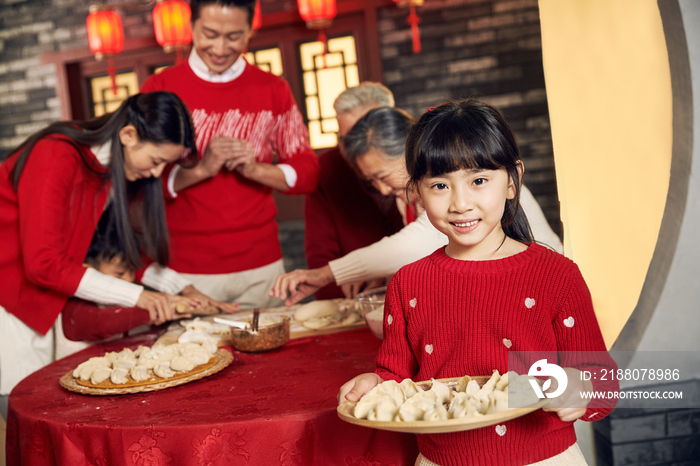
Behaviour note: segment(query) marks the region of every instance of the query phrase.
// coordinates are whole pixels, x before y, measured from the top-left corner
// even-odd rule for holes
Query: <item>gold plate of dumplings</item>
[[[180,385],[204,378],[219,372],[233,362],[233,355],[227,350],[219,349],[207,363],[197,366],[190,371],[176,374],[176,376],[166,379],[154,376],[149,380],[139,382],[133,381],[119,385],[113,384],[108,380],[96,385],[74,378],[72,369],[60,379],[60,385],[72,392],[91,395],[114,395],[138,393],[160,390]]]
[[[522,408],[512,408],[501,412],[483,415],[476,417],[467,417],[456,419],[405,421],[385,421],[362,419],[355,417],[354,413],[357,402],[345,401],[338,406],[337,411],[339,418],[349,423],[382,430],[419,434],[430,433],[444,433],[470,430],[498,424],[530,413],[545,406],[549,403],[550,399],[544,399]],[[453,391],[462,377],[435,379],[446,385]],[[490,380],[492,376],[472,376],[471,380],[477,382],[480,388]],[[432,381],[415,382],[415,385],[426,391],[432,386]]]

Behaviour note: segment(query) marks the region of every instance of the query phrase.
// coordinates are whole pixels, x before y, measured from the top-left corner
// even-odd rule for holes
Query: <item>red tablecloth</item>
[[[120,465],[158,466],[196,465],[209,466],[243,464],[248,465],[342,465],[347,466],[412,465],[418,453],[414,436],[359,427],[341,421],[336,414],[336,395],[340,385],[359,373],[372,371],[379,342],[366,328],[330,335],[293,340],[277,351],[257,354],[234,353],[234,362],[221,372],[201,380],[155,392],[115,396],[89,396],[69,392],[59,385],[59,378],[89,357],[142,344],[150,346],[156,337],[152,335],[140,336],[94,346],[52,364],[23,380],[10,395],[7,431],[7,465],[46,465],[95,466]]]

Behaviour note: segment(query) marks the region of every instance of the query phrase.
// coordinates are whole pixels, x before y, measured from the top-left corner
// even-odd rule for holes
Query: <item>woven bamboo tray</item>
[[[132,382],[120,386],[104,382],[98,385],[83,385],[74,378],[72,369],[60,379],[60,385],[70,391],[82,394],[93,395],[116,395],[146,392],[160,390],[181,385],[210,376],[222,370],[233,362],[233,355],[227,350],[219,349],[208,363],[196,367],[191,371],[179,374],[172,378],[164,379],[154,376],[151,380],[139,382],[130,381]]]
[[[470,430],[498,424],[527,414],[543,407],[549,403],[550,399],[544,399],[528,407],[510,409],[500,413],[489,414],[478,417],[432,421],[422,421],[406,422],[392,421],[388,422],[382,421],[373,421],[355,418],[353,414],[356,402],[344,401],[337,408],[338,415],[342,420],[352,424],[383,430],[410,433],[445,433]],[[452,388],[460,378],[435,379],[446,384]],[[476,376],[472,377],[481,387],[491,376]],[[419,387],[428,388],[432,385],[432,381],[415,382]]]

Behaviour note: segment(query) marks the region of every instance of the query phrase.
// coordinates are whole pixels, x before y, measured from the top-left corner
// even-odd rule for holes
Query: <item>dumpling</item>
[[[417,386],[413,380],[406,378],[399,384],[404,393],[406,399],[410,398],[418,393],[424,391],[419,387]]]
[[[91,380],[92,374],[98,369],[107,369],[112,370],[109,366],[98,365],[94,364],[90,364],[83,366],[80,370],[79,376],[81,380],[86,381]]]
[[[425,412],[418,404],[406,402],[399,407],[398,415],[399,421],[410,422],[422,420]]]
[[[130,372],[131,378],[136,381],[143,381],[147,380],[151,377],[148,372],[148,369],[144,366],[134,366]]]
[[[386,397],[382,397],[381,401],[370,411],[367,417],[368,420],[389,422],[393,420],[396,415],[398,411],[398,407],[392,398]]]
[[[114,368],[121,368],[126,369],[127,372],[131,370],[136,364],[136,360],[132,360],[119,360],[114,364]]]
[[[430,391],[422,391],[407,400],[404,404],[411,404],[424,411],[429,407],[434,405],[437,401],[437,397],[435,393]]]
[[[158,361],[158,354],[151,349],[147,349],[140,354],[137,364],[139,366],[143,366],[149,369],[153,369],[157,365]]]
[[[136,360],[136,356],[135,356],[133,351],[129,348],[124,348],[122,351],[117,354],[117,361],[134,361]]]
[[[506,411],[509,409],[508,404],[508,393],[501,391],[494,391],[488,395],[489,401],[489,406],[486,414],[498,413]]]
[[[509,381],[509,376],[510,372],[508,372],[502,376],[496,384],[495,386],[495,390],[499,391],[503,391],[507,388]]]
[[[194,369],[195,365],[192,361],[182,356],[177,356],[170,361],[170,368],[175,371],[183,371],[185,372]]]
[[[367,417],[370,411],[382,400],[381,396],[373,394],[366,394],[359,400],[355,406],[354,411],[354,416],[359,419],[363,419]]]
[[[472,380],[470,376],[466,375],[465,375],[458,380],[455,388],[456,392],[465,392],[468,385],[471,380]]]
[[[470,380],[467,385],[465,391],[469,396],[475,396],[478,391],[480,390],[480,386],[476,380]]]
[[[88,366],[100,367],[101,366],[107,367],[111,367],[111,362],[107,358],[103,357],[92,357],[86,361],[78,365],[78,366],[73,372],[73,377],[78,378],[80,376],[82,369]],[[89,380],[89,375],[85,378],[83,380]]]
[[[399,383],[393,380],[388,380],[383,382],[377,386],[377,394],[385,395],[391,398],[394,402],[397,407],[404,403],[406,396],[402,388]]]
[[[128,382],[127,376],[129,372],[129,370],[123,367],[118,367],[113,369],[111,373],[110,378],[111,382],[118,385],[125,384]]]
[[[90,377],[90,382],[95,385],[101,383],[111,377],[112,369],[107,367],[97,367],[92,373]]]
[[[196,365],[200,365],[205,364],[211,359],[212,355],[205,350],[200,348],[196,350],[191,350],[182,354],[183,357],[189,360]]]
[[[445,403],[449,401],[452,395],[450,388],[445,384],[432,378],[432,385],[429,391],[427,392],[431,392],[435,393],[437,400],[441,403]]]
[[[444,420],[448,419],[447,410],[441,402],[437,402],[432,406],[425,410],[423,419],[426,421]]]
[[[490,378],[481,388],[481,389],[473,396],[483,401],[488,401],[488,394],[494,390],[496,384],[500,378],[499,371],[495,370]]]
[[[317,300],[301,306],[294,312],[294,319],[300,322],[302,322],[315,317],[322,317],[336,313],[338,310],[338,306],[333,302],[329,300]]]
[[[166,379],[175,376],[174,372],[170,368],[170,362],[160,362],[153,368],[154,372],[158,377]]]

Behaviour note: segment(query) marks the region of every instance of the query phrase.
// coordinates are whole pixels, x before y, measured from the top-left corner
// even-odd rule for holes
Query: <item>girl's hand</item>
[[[341,386],[340,390],[337,396],[339,404],[346,400],[351,401],[357,401],[364,395],[377,385],[383,382],[383,379],[375,373],[366,373],[355,377]]]
[[[592,392],[593,388],[592,384],[589,380],[581,381],[581,372],[573,368],[564,368],[568,378],[567,388],[562,395],[552,399],[552,402],[546,407],[542,411],[552,412],[556,412],[559,418],[565,422],[572,422],[578,419],[584,415],[586,411],[586,407],[591,399],[584,401],[580,394],[582,392]],[[552,387],[548,392],[556,391],[556,379],[552,379]]]
[[[321,268],[308,270],[300,269],[278,276],[276,279],[272,289],[267,295],[285,300],[285,306],[292,306],[304,298],[312,294],[324,286],[334,281],[334,277],[329,266],[327,265]]]
[[[229,303],[212,299],[198,290],[193,285],[189,285],[181,291],[180,295],[190,299],[198,303],[198,307],[203,309],[209,306],[213,306],[226,313],[233,313],[241,311],[239,303]]]
[[[169,295],[165,293],[155,292],[143,290],[135,306],[148,311],[151,324],[159,325],[167,321],[177,318],[190,317],[190,314],[177,314],[175,308],[177,304],[182,303],[191,308],[196,307],[197,303],[185,297]]]

